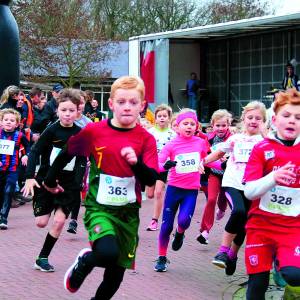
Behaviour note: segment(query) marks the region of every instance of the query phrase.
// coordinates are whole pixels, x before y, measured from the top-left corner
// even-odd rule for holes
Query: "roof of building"
[[[240,20],[223,23],[216,24],[176,30],[157,33],[131,37],[129,41],[137,39],[141,41],[166,38],[194,39],[207,39],[230,36],[238,34],[249,33],[265,30],[277,29],[285,27],[289,27],[300,26],[300,12],[296,12],[298,13],[279,15],[273,15]]]

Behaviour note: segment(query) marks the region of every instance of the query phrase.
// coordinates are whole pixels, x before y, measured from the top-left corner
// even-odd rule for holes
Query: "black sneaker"
[[[64,279],[64,285],[65,289],[73,293],[77,292],[80,287],[88,274],[91,272],[92,268],[88,267],[83,261],[84,256],[88,253],[92,251],[90,248],[85,248],[80,251],[74,262],[70,267],[65,274]]]
[[[236,270],[237,259],[239,258],[235,257],[237,258],[231,259],[228,258],[225,270],[226,275],[229,275],[230,276],[234,274]]]
[[[158,272],[166,272],[167,270],[167,264],[170,263],[166,256],[159,256],[157,260],[156,259],[156,264],[154,268],[155,271]]]
[[[200,233],[198,237],[196,239],[199,243],[204,245],[208,245],[209,241],[208,243],[208,239],[207,239]]]
[[[221,268],[226,268],[227,266],[228,261],[228,257],[227,253],[223,252],[219,252],[214,258],[212,261],[212,265],[213,264]]]
[[[0,230],[7,230],[8,229],[7,220],[1,219],[0,222]]]
[[[184,233],[179,233],[176,231],[174,235],[174,238],[172,242],[172,249],[175,251],[177,251],[182,247],[184,238]]]
[[[34,268],[37,270],[39,270],[43,272],[54,272],[54,268],[53,266],[49,264],[48,259],[49,258],[42,258],[38,257],[36,260],[35,265],[34,263]]]
[[[78,225],[76,220],[71,220],[69,224],[69,228],[68,226],[67,232],[74,234],[78,233],[77,232],[77,227]]]

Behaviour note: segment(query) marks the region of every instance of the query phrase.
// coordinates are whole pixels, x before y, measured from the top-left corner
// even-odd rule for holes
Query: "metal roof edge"
[[[245,19],[240,20],[208,25],[176,30],[156,33],[142,35],[130,37],[129,40],[130,41],[139,39],[141,41],[157,39],[164,38],[174,38],[183,36],[187,34],[208,33],[216,32],[220,32],[232,29],[244,29],[249,27],[275,23],[276,22],[280,22],[293,20],[300,19],[300,12],[296,12],[291,14],[284,14],[270,15]]]

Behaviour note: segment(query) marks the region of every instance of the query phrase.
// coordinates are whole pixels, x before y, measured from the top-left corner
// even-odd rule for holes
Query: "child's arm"
[[[220,150],[217,150],[213,152],[208,155],[203,159],[203,163],[204,165],[208,165],[208,164],[217,160],[221,158],[225,155],[226,152],[224,152]]]
[[[250,200],[254,200],[259,198],[269,190],[275,186],[276,184],[280,184],[285,185],[287,181],[291,181],[295,179],[296,175],[294,171],[291,171],[294,169],[295,165],[294,165],[290,162],[275,171],[270,172],[270,173],[263,177],[259,179],[247,182],[246,181],[244,193],[246,197]]]

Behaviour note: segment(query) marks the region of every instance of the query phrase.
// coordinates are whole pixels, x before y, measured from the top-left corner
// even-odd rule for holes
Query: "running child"
[[[157,149],[158,154],[166,144],[176,136],[176,133],[169,127],[172,116],[172,109],[168,105],[162,104],[157,106],[154,113],[155,117],[155,125],[148,130],[154,137],[156,141]],[[160,179],[156,181],[154,192],[154,203],[153,216],[151,221],[147,229],[149,231],[156,231],[158,228],[158,221],[162,210],[164,193],[165,185],[167,178],[168,174],[167,170],[160,173]]]
[[[41,228],[46,227],[50,219],[51,213],[54,212],[53,222],[47,235],[41,250],[34,264],[35,269],[45,272],[54,272],[54,267],[48,262],[48,258],[63,229],[65,222],[73,208],[77,193],[82,181],[82,174],[80,174],[81,164],[86,162],[86,157],[77,157],[71,160],[59,174],[58,178],[64,191],[58,195],[54,196],[45,189],[42,184],[49,169],[56,157],[71,136],[79,132],[81,128],[73,124],[78,112],[78,108],[80,101],[80,95],[78,90],[72,89],[65,89],[59,94],[57,112],[59,120],[47,127],[31,150],[26,173],[26,181],[22,191],[26,198],[30,193],[33,197],[33,207],[36,225]],[[35,177],[35,171],[38,159],[41,155],[41,165]]]
[[[300,94],[294,89],[279,93],[274,104],[275,115],[271,118],[276,131],[269,133],[266,139],[255,146],[248,161],[244,176],[245,188],[245,195],[248,199],[253,200],[249,213],[246,228],[247,235],[246,240],[245,259],[247,271],[249,275],[247,294],[247,300],[263,300],[269,283],[269,273],[272,268],[273,258],[276,257],[276,266],[287,283],[286,292],[294,293],[293,299],[300,299],[300,207],[299,202],[300,192]]]
[[[188,109],[184,109],[178,114],[176,119],[177,125],[177,131],[178,135],[163,148],[159,155],[159,166],[161,171],[165,171],[169,170],[168,186],[166,190],[163,212],[162,223],[159,236],[158,245],[159,256],[156,263],[154,270],[158,272],[166,272],[168,260],[167,257],[167,251],[170,235],[173,229],[173,225],[176,213],[179,206],[178,223],[172,245],[173,251],[178,251],[182,246],[184,238],[184,233],[190,225],[191,219],[194,213],[198,192],[200,185],[200,162],[206,155],[208,150],[205,140],[194,135],[197,129],[198,122],[196,113],[192,110]]]
[[[30,149],[29,141],[21,131],[17,130],[21,120],[21,114],[12,108],[6,108],[0,111],[0,120],[1,124],[0,131],[0,229],[4,230],[8,229],[8,217],[18,178],[18,168],[20,157],[20,148],[23,147],[25,152],[21,159],[21,164],[27,166],[28,156]]]
[[[156,143],[152,135],[136,123],[145,105],[144,99],[145,89],[143,81],[137,77],[124,76],[116,80],[112,85],[110,97],[108,101],[109,107],[113,113],[113,118],[99,122],[89,124],[78,134],[70,139],[65,150],[58,156],[45,181],[46,186],[54,193],[60,190],[60,186],[56,186],[56,173],[70,159],[75,155],[89,156],[91,162],[89,182],[89,190],[84,203],[86,210],[84,217],[84,222],[92,248],[87,248],[80,251],[73,264],[65,274],[64,283],[66,289],[73,293],[78,290],[89,273],[96,267],[105,268],[103,280],[96,291],[95,299],[111,299],[118,289],[122,281],[126,269],[134,267],[136,252],[138,243],[139,209],[141,205],[141,185],[153,186],[157,178],[158,165]]]
[[[263,139],[261,133],[265,131],[264,123],[266,119],[266,110],[264,104],[258,101],[254,101],[247,104],[243,109],[241,118],[244,126],[244,132],[230,137],[220,146],[220,149],[208,155],[203,162],[205,164],[221,158],[227,153],[230,154],[223,177],[222,182],[229,205],[232,210],[231,214],[227,223],[223,234],[222,241],[219,251],[212,261],[213,264],[221,268],[225,268],[225,273],[230,276],[235,272],[236,268],[238,250],[243,243],[245,236],[245,225],[247,218],[247,214],[250,204],[244,195],[244,186],[242,180],[248,159],[254,145]]]
[[[202,219],[200,227],[200,233],[197,239],[199,243],[204,245],[208,244],[208,239],[209,233],[214,223],[215,209],[217,201],[219,208],[217,214],[217,219],[220,220],[224,216],[226,208],[226,201],[224,189],[221,187],[224,170],[222,170],[211,168],[213,169],[208,169],[208,180],[207,201],[203,212]],[[227,140],[230,135],[229,127],[231,122],[232,116],[226,109],[221,109],[214,112],[211,118],[211,122],[210,122],[213,127],[213,131],[208,137],[209,144],[212,152],[216,151],[221,144]]]

